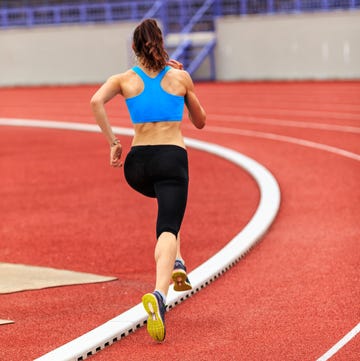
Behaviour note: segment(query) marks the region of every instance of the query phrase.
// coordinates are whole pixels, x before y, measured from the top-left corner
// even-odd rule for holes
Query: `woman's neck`
[[[145,73],[151,77],[156,76],[159,72],[161,70],[156,70],[156,71],[152,69],[150,69],[145,66],[143,61],[140,60],[142,59],[138,59],[138,65]]]

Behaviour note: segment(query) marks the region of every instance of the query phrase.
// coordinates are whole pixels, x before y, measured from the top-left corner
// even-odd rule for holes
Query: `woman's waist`
[[[138,145],[151,145],[172,144],[180,146],[185,148],[184,142],[180,127],[180,122],[157,122],[155,123],[150,123],[136,124],[134,127],[135,133],[132,144],[133,146]]]

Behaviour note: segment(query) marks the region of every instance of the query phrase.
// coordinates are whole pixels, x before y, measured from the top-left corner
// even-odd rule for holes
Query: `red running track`
[[[285,83],[201,83],[196,87],[208,114],[208,125],[202,132],[192,129],[188,121],[184,122],[184,135],[233,148],[263,164],[276,176],[281,188],[282,202],[279,214],[270,230],[259,244],[238,264],[218,280],[167,314],[167,340],[163,345],[154,344],[144,328],[91,357],[95,360],[256,360],[316,360],[359,323],[360,273],[359,230],[360,171],[357,157],[360,153],[360,82],[291,82]],[[1,261],[46,266],[117,276],[117,282],[66,287],[1,295],[0,318],[14,319],[16,324],[0,326],[1,360],[31,360],[90,330],[139,302],[142,294],[152,289],[154,269],[152,254],[154,245],[153,224],[155,205],[127,188],[121,172],[108,168],[107,145],[100,134],[28,128],[1,127]],[[247,223],[256,208],[259,195],[254,181],[234,165],[210,155],[190,149],[191,183],[189,205],[183,228],[183,251],[191,270],[222,247]],[[92,123],[88,100],[97,87],[16,88],[0,89],[1,100],[0,117],[60,120]],[[337,352],[332,360],[356,361],[360,352],[359,334]],[[107,107],[114,125],[130,126],[121,98]],[[332,146],[326,150],[316,148],[316,144]],[[123,141],[127,150],[130,141],[125,137]],[[346,155],[337,153],[336,148],[347,151]],[[298,144],[299,139],[311,142]]]

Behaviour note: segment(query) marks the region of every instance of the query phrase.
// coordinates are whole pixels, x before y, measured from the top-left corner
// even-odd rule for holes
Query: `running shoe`
[[[150,336],[156,341],[160,342],[164,341],[166,333],[165,326],[165,315],[166,307],[160,294],[156,290],[152,293],[145,294],[142,298],[142,303],[145,309],[148,314],[147,325],[147,330]]]
[[[172,275],[172,279],[174,282],[174,290],[177,291],[184,291],[191,290],[192,288],[191,284],[187,276],[186,267],[181,260],[176,260],[174,265],[174,269]]]

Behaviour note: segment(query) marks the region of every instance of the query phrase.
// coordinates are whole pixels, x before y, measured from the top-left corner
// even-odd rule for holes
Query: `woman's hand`
[[[180,62],[176,60],[172,59],[170,59],[166,64],[174,68],[179,70],[183,70],[184,68],[183,69],[183,64]]]
[[[116,143],[118,144],[113,144],[110,149],[110,165],[113,167],[121,167],[122,165],[121,157],[122,153],[122,147],[120,143]]]

